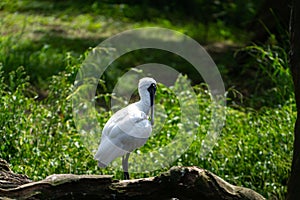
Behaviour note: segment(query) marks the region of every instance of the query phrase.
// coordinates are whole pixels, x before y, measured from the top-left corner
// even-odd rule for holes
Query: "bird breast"
[[[128,135],[138,138],[147,138],[149,137],[152,130],[152,127],[149,121],[147,116],[144,112],[134,108],[130,107],[129,106],[127,110],[128,114],[126,116],[117,123],[116,124],[122,131]]]
[[[150,135],[152,131],[152,127],[150,122],[145,112],[141,111],[138,106],[132,104],[127,107],[115,113],[106,124],[103,130],[102,134],[101,143],[107,140],[116,147],[124,150],[128,152],[132,151],[137,148],[145,144]]]

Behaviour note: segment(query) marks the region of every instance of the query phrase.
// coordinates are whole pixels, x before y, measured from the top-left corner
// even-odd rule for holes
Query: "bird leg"
[[[124,180],[128,180],[129,179],[128,166],[128,161],[130,153],[125,154],[127,155],[122,156],[122,164],[124,175]]]

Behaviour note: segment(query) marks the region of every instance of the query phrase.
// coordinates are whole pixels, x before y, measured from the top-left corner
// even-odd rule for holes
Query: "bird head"
[[[145,101],[150,103],[151,119],[151,123],[153,126],[154,122],[154,104],[156,89],[156,81],[152,78],[147,77],[140,79],[138,88],[141,98],[150,98],[147,100]]]

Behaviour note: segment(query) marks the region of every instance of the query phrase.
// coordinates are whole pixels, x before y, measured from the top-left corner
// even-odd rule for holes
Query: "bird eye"
[[[156,84],[152,83],[147,89],[149,92],[152,91],[154,91],[155,94],[156,88]]]

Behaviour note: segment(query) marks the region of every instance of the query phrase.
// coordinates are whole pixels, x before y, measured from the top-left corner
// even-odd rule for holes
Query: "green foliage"
[[[92,155],[83,144],[81,138],[75,127],[72,116],[72,106],[68,97],[72,92],[72,82],[79,66],[78,59],[69,57],[67,70],[52,78],[49,87],[49,97],[39,102],[35,95],[30,89],[27,76],[22,68],[10,73],[9,81],[1,77],[1,109],[0,122],[2,129],[0,130],[2,142],[0,156],[10,162],[13,170],[19,173],[25,173],[35,180],[43,179],[48,175],[55,173],[95,174],[113,174],[117,178],[122,178],[122,173],[111,166],[102,170],[98,169]],[[282,107],[273,109],[264,108],[259,111],[248,109],[226,107],[226,123],[214,150],[204,157],[200,156],[202,141],[207,132],[211,119],[209,115],[211,102],[209,92],[206,87],[198,85],[194,89],[197,94],[200,115],[196,138],[189,148],[171,165],[194,165],[208,169],[232,183],[245,186],[253,189],[268,197],[283,197],[286,192],[286,184],[290,168],[293,136],[292,130],[295,119],[295,109],[293,103],[286,104]],[[157,93],[157,102],[162,110],[166,111],[160,133],[151,137],[144,147],[137,151],[141,153],[150,151],[155,148],[169,144],[175,136],[181,122],[180,117],[181,111],[176,97],[170,88],[159,85]],[[102,127],[112,113],[102,111],[96,115]],[[142,177],[156,174],[167,169],[146,173],[131,174],[135,177]],[[180,149],[187,147],[176,146]]]
[[[54,173],[88,173],[89,170],[87,164],[92,162],[91,159],[83,164],[77,158],[87,158],[91,156],[81,144],[80,138],[74,126],[71,113],[71,105],[66,99],[66,94],[69,94],[71,87],[71,83],[66,81],[71,74],[63,73],[52,79],[51,84],[49,97],[45,102],[36,100],[27,96],[30,92],[28,88],[29,84],[23,69],[19,68],[16,72],[11,72],[9,84],[5,84],[3,78],[1,84],[3,86],[1,102],[1,132],[1,137],[4,143],[1,147],[0,157],[9,161],[13,165],[13,170],[27,174],[32,178],[36,180]]]
[[[288,149],[292,149],[293,139],[293,128],[295,120],[295,107],[292,105],[287,105],[282,108],[272,109],[263,109],[259,111],[247,110],[240,112],[229,108],[227,109],[226,124],[224,128],[220,139],[217,145],[208,157],[208,162],[204,162],[204,166],[210,169],[230,182],[252,188],[270,198],[276,196],[283,200],[286,192],[286,186],[291,162],[292,152]]]
[[[288,57],[287,52],[282,48],[278,46],[272,45],[268,45],[264,46],[252,45],[254,46],[249,46],[242,49],[237,53],[243,52],[251,56],[243,66],[240,73],[243,76],[248,76],[249,81],[243,83],[245,88],[249,88],[251,92],[250,99],[248,101],[251,107],[272,106],[280,106],[290,101],[294,98],[293,89],[293,84],[289,66]]]
[[[221,41],[226,40],[230,43],[234,42],[239,44],[246,40],[244,32],[240,29],[233,27],[229,27],[222,18],[218,17],[211,20],[210,14],[206,16],[204,21],[186,16],[178,10],[168,11],[163,11],[155,6],[150,6],[137,4],[111,2],[107,3],[100,3],[97,1],[54,1],[50,0],[44,1],[31,1],[25,0],[19,1],[15,0],[9,1],[5,0],[0,2],[0,30],[1,34],[0,41],[0,61],[3,65],[4,72],[8,72],[16,69],[20,66],[24,66],[25,70],[30,76],[30,82],[40,86],[47,83],[46,80],[64,69],[65,65],[60,61],[64,59],[65,52],[70,52],[76,56],[80,56],[87,48],[95,46],[109,36],[122,31],[134,28],[149,26],[158,26],[173,29],[186,34],[196,39],[202,43]],[[214,1],[217,6],[216,13],[221,12],[226,4]],[[201,0],[200,8],[206,11],[209,6],[202,6],[206,2]],[[150,18],[140,17],[146,15],[148,11]],[[207,13],[201,11],[196,13]]]

